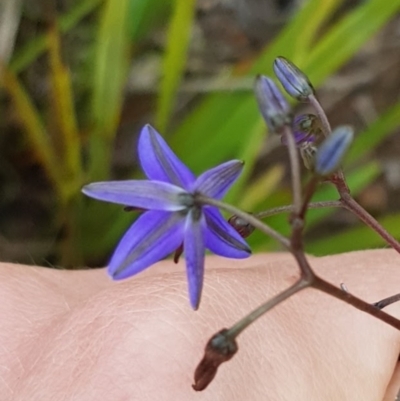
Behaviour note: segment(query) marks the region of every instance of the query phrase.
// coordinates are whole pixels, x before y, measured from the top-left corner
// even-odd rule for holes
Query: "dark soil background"
[[[203,93],[218,89],[212,79],[226,68],[248,64],[279,31],[296,8],[298,2],[286,0],[198,0],[196,22],[185,79],[181,89],[176,114],[177,121],[196,103]],[[0,143],[0,252],[2,260],[39,264],[52,263],[55,242],[63,234],[54,230],[54,200],[42,171],[32,158],[14,111],[7,98],[1,94]],[[400,99],[400,16],[398,16],[358,52],[354,58],[317,91],[333,127],[339,124],[352,124],[358,133],[381,113]],[[137,132],[139,127],[152,119],[159,76],[159,66],[165,39],[165,31],[159,28],[144,40],[136,54],[132,68],[139,80],[132,74],[128,80],[126,98],[115,150],[114,170],[116,175],[125,174],[133,167],[132,154],[132,132]],[[376,154],[383,167],[383,175],[359,196],[360,203],[376,216],[400,210],[400,127],[387,141],[376,150]],[[94,37],[96,16],[91,16],[64,37],[63,42],[66,59],[72,70],[86,68],[84,51]],[[27,1],[20,23],[16,46],[46,27],[46,9],[48,1]],[[22,74],[23,81],[39,108],[45,108],[48,89],[46,59],[43,55]],[[260,157],[257,168],[262,169],[284,157],[284,152],[272,138]],[[347,213],[338,211],[332,219],[312,233],[317,235],[354,223],[354,219]],[[85,81],[74,81],[79,119],[84,120],[83,110],[88,95]],[[68,8],[69,0],[55,2],[59,11]],[[338,16],[355,5],[357,1],[346,1],[346,7],[338,11]],[[243,87],[250,87],[253,83],[242,81]]]

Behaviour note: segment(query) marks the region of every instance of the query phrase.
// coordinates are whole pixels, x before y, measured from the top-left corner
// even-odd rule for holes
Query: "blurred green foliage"
[[[230,158],[240,158],[246,161],[246,171],[228,196],[228,201],[253,211],[290,203],[288,188],[279,187],[284,173],[282,165],[276,165],[261,174],[256,181],[250,179],[266,132],[251,91],[240,90],[222,91],[206,95],[179,120],[174,119],[175,101],[184,76],[196,4],[195,0],[81,0],[62,15],[55,16],[46,30],[22,45],[18,45],[9,64],[1,66],[1,86],[11,100],[32,151],[49,180],[57,202],[56,221],[64,235],[57,245],[60,263],[70,267],[86,263],[102,263],[134,217],[123,212],[121,208],[83,198],[79,190],[85,183],[111,178],[112,157],[125,99],[125,89],[129,68],[143,40],[157,27],[165,27],[166,40],[154,120],[179,156],[197,173]],[[273,59],[279,54],[289,58],[306,72],[316,88],[355,54],[365,42],[400,10],[400,0],[385,1],[371,0],[362,2],[326,28],[325,23],[329,21],[343,2],[338,0],[308,0],[276,38],[245,70],[233,68],[229,77],[220,77],[222,83],[261,73],[271,76]],[[347,176],[354,195],[372,182],[380,174],[380,166],[374,161],[362,164],[366,156],[400,124],[400,102],[378,118],[366,131],[358,136],[348,158]],[[88,48],[90,77],[75,77],[84,70],[74,71],[64,62],[61,42],[63,35],[76,29],[81,24],[95,24],[95,38]],[[363,228],[352,231],[310,243],[307,250],[320,254],[378,245],[376,234]],[[51,87],[47,110],[38,108],[23,84],[20,76],[43,54],[48,54],[48,82]],[[89,101],[83,122],[77,115],[76,108],[79,101],[74,94],[73,82],[88,79]],[[256,233],[249,242],[256,249],[276,249],[278,245]],[[287,215],[269,217],[268,223],[283,233],[288,233]],[[334,211],[326,209],[310,211],[309,226],[315,226]],[[314,200],[328,200],[337,198],[333,188],[322,185]],[[397,229],[398,215],[382,221]],[[43,116],[52,114],[51,125]],[[351,234],[364,241],[351,241]]]

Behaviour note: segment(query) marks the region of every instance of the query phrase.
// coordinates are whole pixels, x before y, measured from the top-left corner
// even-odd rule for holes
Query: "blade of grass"
[[[14,54],[10,63],[10,68],[16,73],[20,73],[32,63],[35,59],[46,51],[49,43],[46,38],[46,34],[43,34],[36,37],[30,41]],[[68,31],[78,24],[81,20],[96,9],[104,0],[83,0],[76,2],[75,6],[71,8],[68,12],[61,16],[59,20],[60,31],[64,33]]]
[[[295,18],[285,28],[275,41],[274,40],[260,56],[251,67],[249,73],[256,74],[261,71],[264,73],[268,73],[272,72],[272,64],[275,58],[280,55],[286,56],[301,67],[306,64],[310,54],[314,50],[310,47],[316,42],[318,32],[326,21],[330,18],[343,2],[343,0],[331,0],[325,1],[315,0],[311,0],[306,2],[302,9],[297,14]]]
[[[315,14],[314,12],[315,17],[307,20],[308,21],[301,20],[297,21],[302,33],[296,36],[294,51],[292,60],[300,65],[304,64],[311,50],[319,31],[323,25],[338,8],[343,1],[330,0],[328,1],[319,1],[317,7],[309,2],[307,7],[314,8]]]
[[[38,161],[45,171],[47,176],[62,200],[65,199],[65,192],[58,164],[55,155],[45,128],[43,124],[39,113],[22,85],[15,74],[6,66],[0,67],[0,83],[10,97],[17,111],[20,120],[24,128],[33,151]]]
[[[338,68],[354,54],[362,45],[369,38],[374,34],[392,17],[400,10],[400,0],[385,1],[382,8],[382,0],[370,0],[362,3],[353,12],[349,13],[322,37],[316,44],[314,49],[310,54],[306,61],[306,71],[310,73],[310,79],[318,85],[329,74]]]
[[[80,156],[81,152],[81,146],[75,114],[70,73],[64,64],[61,58],[60,41],[59,32],[56,25],[53,25],[48,32],[49,50],[50,74],[52,85],[52,98],[51,106],[54,110],[55,121],[58,129],[57,131],[58,135],[55,139],[61,148],[61,156],[64,168],[63,172],[66,182],[71,186],[71,196],[75,193],[80,185],[82,168]]]
[[[177,152],[196,172],[204,168],[204,159],[211,164],[216,164],[228,158],[242,153],[242,148],[249,142],[256,142],[255,138],[250,137],[249,133],[253,133],[254,136],[258,135],[256,127],[262,122],[255,102],[252,93],[248,92],[221,93],[209,95],[183,122],[171,138],[172,145]],[[295,51],[295,44],[300,32],[310,19],[317,19],[320,12],[322,16],[320,20],[321,24],[329,16],[327,10],[333,11],[341,2],[329,2],[329,7],[322,6],[320,1],[312,0],[299,12],[293,22],[286,27],[282,33],[268,48],[250,70],[252,74],[261,71],[268,74],[272,74],[272,60],[279,54],[284,54],[291,59]],[[258,149],[256,149],[250,158],[255,158]],[[194,144],[203,145],[194,147],[198,150],[193,152]],[[314,29],[317,30],[319,24],[315,24]],[[220,117],[229,115],[228,119]]]
[[[129,52],[129,24],[128,13],[130,5],[130,0],[121,0],[117,2],[113,0],[109,0],[105,2],[98,32],[94,75],[94,83],[92,99],[92,112],[93,127],[90,137],[89,150],[90,154],[89,163],[89,173],[90,181],[105,180],[109,175],[112,147],[119,120],[123,98],[124,86],[128,68]]]
[[[316,240],[307,244],[306,247],[307,252],[319,256],[337,253],[347,252],[357,250],[368,249],[380,247],[387,247],[387,245],[379,235],[364,224],[356,227],[348,229],[344,232],[336,234],[320,240]],[[400,239],[400,214],[394,214],[377,219],[395,238]]]
[[[174,0],[131,0],[130,12],[129,13],[131,39],[135,41],[140,40],[147,35],[148,32],[156,26],[168,20],[172,4]]]
[[[398,102],[383,113],[363,132],[357,135],[346,156],[347,164],[358,161],[367,155],[390,135],[392,134],[395,129],[399,127],[400,123],[400,102]]]
[[[174,10],[169,25],[167,37],[167,43],[163,62],[161,86],[160,89],[156,114],[156,125],[161,132],[166,131],[173,106],[178,86],[181,81],[186,63],[189,44],[193,22],[194,13],[196,4],[196,0],[175,0]]]
[[[263,143],[266,139],[266,130],[264,122],[260,120],[260,123],[254,127],[255,132],[250,133],[251,141],[246,141],[243,145],[238,159],[245,161],[245,168],[225,198],[227,202],[241,205],[240,200],[244,193],[248,196],[246,186],[247,182],[253,171],[254,166],[256,162],[256,157]],[[265,187],[264,195],[268,196]]]
[[[239,207],[244,210],[254,210],[256,206],[273,193],[281,182],[284,174],[284,166],[279,164],[272,167],[266,171],[257,179],[253,182],[248,185],[240,202]]]

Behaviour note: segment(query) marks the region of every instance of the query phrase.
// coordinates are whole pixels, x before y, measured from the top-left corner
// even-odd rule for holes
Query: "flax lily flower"
[[[146,125],[139,136],[138,151],[141,167],[149,180],[137,180],[98,182],[87,185],[82,190],[84,194],[96,199],[144,209],[145,211],[128,230],[119,243],[109,263],[108,272],[113,279],[118,280],[133,276],[172,253],[183,244],[185,256],[190,302],[194,310],[199,306],[203,283],[205,250],[208,249],[216,254],[231,258],[244,258],[249,256],[251,252],[248,246],[234,228],[227,223],[217,208],[199,203],[195,196],[199,194],[216,199],[221,199],[238,177],[243,167],[243,162],[235,160],[224,163],[201,174],[197,179],[193,174],[177,157],[168,146],[162,137],[150,125]]]

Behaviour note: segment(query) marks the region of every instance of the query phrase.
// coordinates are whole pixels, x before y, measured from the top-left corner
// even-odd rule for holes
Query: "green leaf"
[[[49,43],[46,39],[46,35],[43,34],[36,37],[30,41],[15,53],[10,63],[10,68],[17,73],[22,72],[27,67],[48,48]],[[59,20],[60,31],[64,33],[76,26],[83,18],[95,10],[103,0],[83,0],[76,2],[75,6],[71,8],[68,12],[61,16]]]
[[[95,62],[95,68],[93,72],[94,83],[92,101],[92,122],[93,128],[90,139],[90,161],[89,174],[91,182],[108,178],[114,138],[118,127],[123,98],[124,87],[128,69],[129,51],[129,21],[127,17],[130,5],[130,0],[121,0],[117,2],[113,0],[108,0],[105,2],[97,38],[97,46]]]
[[[132,223],[137,214],[133,213],[124,212],[122,206],[97,201],[89,199],[83,199],[81,213],[79,217],[80,249],[85,261],[92,264],[101,263],[110,256],[110,254],[123,234]]]
[[[66,183],[70,188],[70,197],[74,196],[81,185],[81,175],[82,171],[81,158],[81,145],[75,113],[70,72],[68,68],[64,65],[61,55],[59,31],[56,26],[52,26],[49,30],[48,34],[49,48],[49,65],[50,69],[49,73],[51,81],[51,94],[52,94],[50,107],[54,112],[53,117],[57,127],[54,140],[60,153],[62,165],[63,177]]]
[[[382,0],[370,0],[362,3],[352,12],[347,14],[343,19],[336,23],[332,29],[326,33],[316,45],[314,49],[306,60],[306,70],[315,85],[319,85],[327,75],[331,73],[341,66],[345,62],[361,47],[364,42],[374,34],[392,17],[400,10],[400,0],[385,1],[383,6]]]
[[[40,114],[23,86],[14,72],[10,68],[0,66],[1,85],[10,97],[18,114],[21,123],[25,131],[32,150],[40,164],[62,200],[65,200],[66,194],[61,177],[61,173],[53,147],[42,121]]]
[[[196,0],[175,0],[175,5],[173,14],[169,24],[168,36],[163,65],[161,86],[159,95],[156,119],[156,126],[162,133],[166,130],[174,103],[176,93],[184,72],[187,58],[187,52],[192,29]]]
[[[143,39],[149,32],[155,26],[164,21],[166,21],[169,16],[171,7],[173,0],[130,0],[129,19],[129,27],[130,35],[133,41],[137,41]]]
[[[347,252],[357,250],[368,249],[387,246],[386,242],[374,231],[369,227],[364,225],[348,229],[344,232],[330,236],[323,239],[314,241],[306,245],[306,252],[319,256],[337,253]],[[378,219],[379,223],[396,238],[400,240],[400,214],[394,214]]]
[[[385,140],[400,124],[400,101],[387,110],[363,132],[357,135],[347,154],[346,158],[347,164],[358,161],[362,158],[366,156],[375,148]]]

